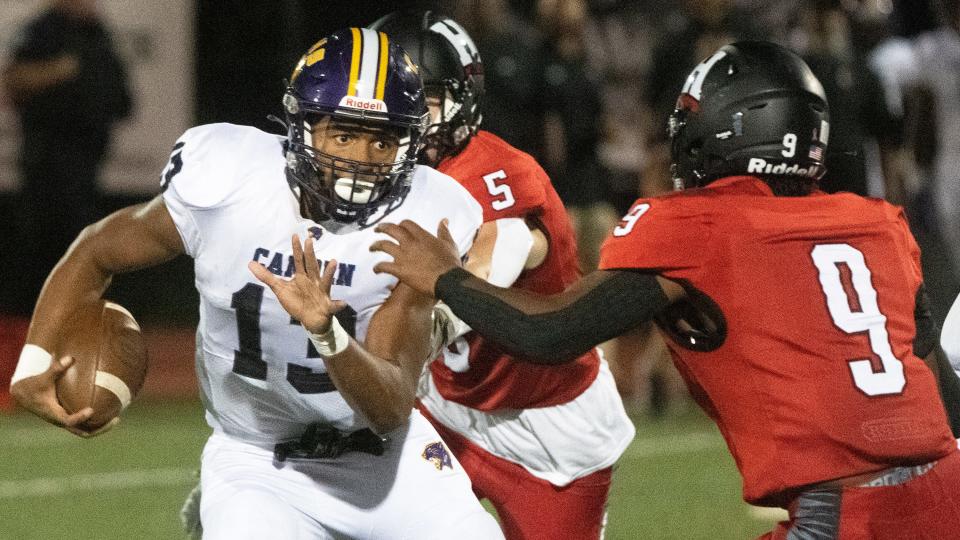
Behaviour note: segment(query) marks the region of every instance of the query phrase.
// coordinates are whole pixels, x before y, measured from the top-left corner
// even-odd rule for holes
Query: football
[[[147,372],[148,361],[146,348],[139,325],[128,310],[117,304],[103,300],[78,310],[65,327],[65,333],[53,357],[57,359],[70,355],[75,361],[57,382],[57,396],[60,403],[69,414],[90,406],[95,411],[90,419],[78,427],[91,432],[119,415],[141,389]]]

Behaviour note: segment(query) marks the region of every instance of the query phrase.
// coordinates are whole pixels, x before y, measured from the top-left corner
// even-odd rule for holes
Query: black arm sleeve
[[[480,334],[516,354],[523,360],[543,364],[560,364],[573,359],[595,346],[649,320],[669,304],[669,300],[654,275],[627,270],[599,271],[587,276],[581,284],[557,295],[544,296],[516,289],[499,288],[473,276],[460,267],[443,274],[436,284],[435,295],[449,306],[454,313]]]

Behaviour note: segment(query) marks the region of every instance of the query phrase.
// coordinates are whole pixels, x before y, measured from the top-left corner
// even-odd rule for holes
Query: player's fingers
[[[395,260],[400,251],[400,246],[395,242],[388,240],[377,240],[371,244],[369,250],[373,252],[380,251],[392,256],[393,256]]]
[[[291,240],[295,270],[294,277],[305,274],[306,272],[304,266],[304,255],[302,246],[298,234],[293,234]]]
[[[251,260],[248,264],[248,268],[253,275],[260,281],[268,286],[276,292],[279,285],[283,283],[283,281],[268,270],[262,265]]]
[[[399,225],[392,223],[382,223],[376,226],[375,231],[385,234],[395,239],[401,243],[409,239],[409,232]]]
[[[305,242],[304,259],[305,271],[307,276],[314,280],[320,279],[320,267],[315,252],[313,237],[307,237]]]
[[[91,407],[87,407],[72,414],[65,415],[63,418],[63,425],[66,427],[74,427],[87,421],[93,415],[94,411]]]
[[[319,282],[320,290],[329,295],[333,281],[333,277],[338,265],[336,259],[332,259],[327,262],[324,268],[322,276]]]
[[[64,356],[57,361],[51,362],[51,363],[46,373],[51,379],[56,380],[63,376],[63,375],[73,363],[75,359],[71,356]]]
[[[78,435],[84,438],[89,438],[97,436],[102,434],[108,431],[117,425],[120,421],[120,417],[116,417],[111,420],[102,426],[92,431],[88,431],[78,430],[79,431]]]
[[[376,264],[373,268],[374,273],[377,274],[385,273],[397,276],[396,270],[397,271],[398,266],[396,263],[384,261]]]
[[[347,307],[349,305],[344,301],[340,300],[336,300],[332,302],[331,309],[331,313],[333,314],[337,313]]]
[[[40,415],[48,422],[55,425],[69,430],[73,432],[77,425],[82,423],[89,419],[93,413],[93,409],[89,407],[84,408],[77,412],[69,415],[64,408],[57,403],[48,403],[44,410],[40,411]]]
[[[412,238],[416,238],[425,235],[433,236],[419,225],[415,222],[411,220],[404,220],[399,224]]]
[[[443,218],[438,226],[438,238],[445,243],[449,244],[456,245],[456,243],[450,232],[448,227],[449,223],[449,219]]]

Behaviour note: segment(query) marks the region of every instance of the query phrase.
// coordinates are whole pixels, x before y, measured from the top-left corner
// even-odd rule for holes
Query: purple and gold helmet
[[[292,188],[298,191],[302,205],[314,220],[331,219],[364,227],[371,225],[399,206],[408,192],[422,138],[428,119],[422,81],[417,68],[406,53],[383,33],[361,28],[348,28],[334,33],[313,45],[296,65],[283,100],[288,128],[287,159],[287,176]],[[311,126],[324,117],[366,128],[395,129],[399,143],[394,162],[378,163],[346,159],[322,152],[313,146]]]

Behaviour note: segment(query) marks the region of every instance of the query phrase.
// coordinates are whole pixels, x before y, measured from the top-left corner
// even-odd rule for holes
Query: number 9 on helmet
[[[824,161],[829,135],[829,113],[823,87],[803,60],[793,52],[772,43],[744,41],[724,46],[694,69],[686,80],[669,123],[672,165],[675,188],[702,186],[725,176],[752,175],[762,178],[778,192],[787,195],[805,195],[826,172]]]

